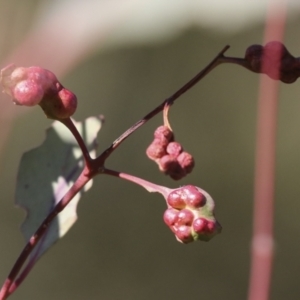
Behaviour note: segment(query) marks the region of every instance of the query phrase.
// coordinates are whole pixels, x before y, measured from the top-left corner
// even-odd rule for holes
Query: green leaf
[[[81,151],[77,144],[76,140],[70,132],[62,123],[55,121],[46,133],[46,138],[42,145],[23,154],[20,164],[18,173],[15,203],[26,211],[27,215],[25,220],[21,227],[21,230],[27,242],[41,224],[49,213],[60,200],[78,177],[83,169],[84,163]],[[92,184],[92,179],[79,194],[75,196],[69,204],[53,221],[31,255],[31,260],[35,261],[51,246],[59,239],[64,236],[77,220],[77,205],[82,193],[88,190]],[[91,117],[82,122],[75,122],[76,127],[83,138],[92,156],[95,156],[95,150],[97,145],[96,138],[101,126],[101,118]]]

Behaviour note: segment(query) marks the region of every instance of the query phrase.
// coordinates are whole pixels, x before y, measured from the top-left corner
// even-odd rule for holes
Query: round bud
[[[36,66],[32,66],[27,69],[27,73],[28,79],[32,80],[36,82],[42,86],[45,91],[46,92],[50,92],[46,90],[51,89],[56,91],[56,92],[60,91],[55,88],[58,81],[56,76],[50,71]]]
[[[178,227],[175,234],[178,241],[184,243],[189,243],[193,241],[193,237],[191,233],[191,228],[188,226],[182,225]]]
[[[180,192],[176,192],[179,190],[175,190],[168,195],[167,202],[170,206],[177,209],[181,209],[185,208],[186,204],[184,200],[184,198],[182,198],[182,194]]]
[[[170,141],[173,139],[173,132],[166,126],[160,126],[155,130],[154,135],[155,138],[160,140],[163,141],[165,140],[169,142]]]
[[[179,180],[185,176],[187,174],[186,173],[181,167],[178,162],[176,158],[170,155],[166,155],[157,161],[160,171],[161,171],[168,175],[173,179],[175,180]]]
[[[206,233],[207,229],[207,225],[208,223],[206,219],[204,218],[198,218],[196,219],[195,219],[193,223],[193,227],[194,231],[198,234],[202,234]]]
[[[253,72],[257,72],[257,73],[261,71],[262,56],[263,52],[263,47],[260,45],[255,45],[257,44],[253,45],[252,45],[247,48],[245,54],[245,59],[249,62],[250,66],[250,68]]]
[[[183,150],[181,144],[177,142],[171,142],[167,145],[166,152],[169,154],[175,157],[178,157],[179,155],[182,151]]]
[[[155,160],[156,160],[166,155],[165,146],[164,146],[160,144],[158,139],[155,139],[148,147],[146,151],[146,154],[150,159]]]
[[[214,232],[216,228],[216,223],[213,221],[209,221],[208,219],[207,224],[207,232],[210,233],[214,233]]]
[[[299,72],[283,72],[280,77],[280,80],[285,83],[290,84],[294,82],[298,79],[299,76],[300,78],[300,72],[298,75],[297,73]]]
[[[23,80],[16,84],[13,91],[13,100],[15,104],[27,106],[33,106],[39,104],[39,103],[44,95],[43,89],[36,82],[28,80]]]
[[[75,111],[77,106],[77,99],[75,95],[70,91],[64,88],[63,88],[57,93],[51,94],[44,97],[40,103],[40,105],[44,111],[47,117],[49,118],[58,120],[67,118],[74,114]]]
[[[60,99],[61,99],[63,110],[60,114],[59,118],[67,118],[71,116],[75,113],[77,106],[77,99],[76,95],[69,90],[64,88],[60,90],[58,94]]]
[[[195,163],[194,159],[192,155],[184,151],[177,157],[178,164],[179,163],[182,168],[187,174],[191,173],[195,165]]]
[[[191,226],[193,222],[194,218],[194,215],[191,210],[186,209],[182,209],[182,210],[178,212],[177,216],[176,225],[184,225]]]
[[[264,48],[267,55],[271,61],[268,67],[265,72],[268,76],[274,79],[279,79],[285,83],[291,83],[295,82],[300,75],[299,69],[299,65],[297,59],[289,53],[289,52],[283,44],[277,41],[273,41],[266,44]]]
[[[174,226],[175,222],[176,223],[178,212],[178,210],[172,208],[168,208],[165,212],[163,217],[164,221],[169,227]]]
[[[189,185],[188,186],[184,186],[183,189],[184,192],[187,196],[186,200],[186,204],[193,208],[199,208],[205,205],[206,203],[206,198],[195,186]]]

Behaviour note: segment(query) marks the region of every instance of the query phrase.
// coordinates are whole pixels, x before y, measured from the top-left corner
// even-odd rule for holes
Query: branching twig
[[[104,162],[120,144],[136,130],[143,125],[157,114],[163,110],[166,103],[169,103],[170,106],[176,100],[183,94],[191,88],[203,78],[219,64],[227,62],[226,58],[223,54],[230,48],[227,44],[221,51],[207,66],[188,82],[177,91],[173,95],[166,99],[158,106],[136,123],[127,130],[118,138],[112,143],[110,147],[105,150],[96,160],[98,165],[102,166]]]

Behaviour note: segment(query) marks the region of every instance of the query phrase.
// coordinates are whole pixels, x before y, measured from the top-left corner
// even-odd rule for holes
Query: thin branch
[[[153,183],[126,173],[116,171],[108,169],[105,168],[105,169],[101,171],[101,173],[113,176],[127,180],[145,188],[148,192],[157,192],[163,195],[164,196],[168,195],[172,190],[168,188],[163,186],[157,185]]]
[[[217,66],[222,63],[227,62],[225,57],[222,55],[230,48],[227,44],[221,51],[208,65],[188,82],[177,91],[173,95],[166,99],[158,106],[136,123],[127,130],[118,138],[112,143],[110,147],[105,150],[95,161],[99,167],[103,166],[104,162],[121,143],[126,139],[136,130],[143,125],[157,114],[163,110],[166,103],[172,105],[174,101],[178,99],[181,95],[185,93],[203,78],[211,71]]]
[[[91,168],[91,158],[88,150],[82,137],[78,131],[71,118],[66,118],[68,119],[63,119],[59,121],[66,126],[71,132],[72,134],[75,138],[82,152],[85,162],[89,169]]]

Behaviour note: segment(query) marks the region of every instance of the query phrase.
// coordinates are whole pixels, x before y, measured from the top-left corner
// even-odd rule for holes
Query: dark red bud
[[[295,82],[300,75],[300,63],[299,59],[291,55],[287,49],[281,42],[275,41],[271,41],[264,46],[258,45],[252,45],[246,50],[245,57],[249,64],[247,68],[254,72],[259,73],[265,73],[271,78],[276,80],[280,80],[285,83],[291,83]],[[262,70],[262,66],[264,66],[264,70]],[[264,58],[264,63],[261,62]]]
[[[263,47],[260,45],[251,45],[246,49],[245,58],[249,63],[250,64],[250,68],[253,72],[257,72],[257,73],[261,71],[262,56],[263,52]]]
[[[44,111],[47,117],[53,119],[64,119],[70,117],[75,112],[77,105],[77,99],[75,95],[70,91],[64,88],[61,88],[61,89],[58,93],[52,94],[51,93],[42,99],[42,100],[39,104]]]

